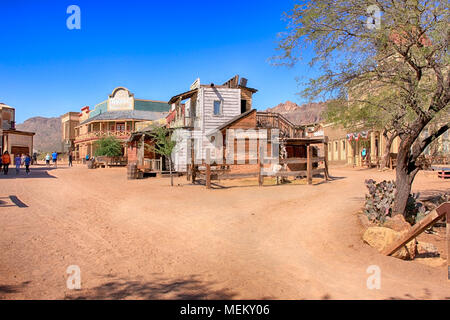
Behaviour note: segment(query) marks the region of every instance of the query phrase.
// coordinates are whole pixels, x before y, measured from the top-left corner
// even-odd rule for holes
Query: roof
[[[35,132],[31,132],[18,130],[14,129],[7,129],[2,131],[4,132],[2,133],[7,134],[16,134],[23,135],[34,136],[35,134]]]
[[[172,97],[169,101],[168,103],[169,105],[175,103],[180,97],[182,101],[183,100],[187,99],[193,96],[198,90],[199,89],[194,89],[180,94]]]
[[[105,112],[93,117],[86,120],[81,123],[81,125],[95,121],[100,121],[123,120],[156,120],[167,117],[167,112],[142,111],[140,110],[123,110],[121,111],[113,111]]]
[[[214,133],[215,132],[222,130],[231,125],[237,121],[256,111],[256,109],[252,109],[234,117],[228,121],[216,128],[212,130],[207,134],[209,135]]]

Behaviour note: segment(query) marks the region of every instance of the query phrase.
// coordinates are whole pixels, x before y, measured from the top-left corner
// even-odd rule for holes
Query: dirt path
[[[0,298],[15,299],[52,299],[75,298],[125,299],[208,298],[229,299],[333,299],[450,298],[450,283],[446,280],[446,266],[430,267],[414,261],[404,261],[382,256],[361,241],[362,229],[356,214],[362,204],[365,191],[364,178],[392,178],[392,173],[335,168],[331,172],[339,180],[314,186],[292,185],[256,187],[252,186],[211,190],[187,184],[185,178],[178,178],[176,187],[170,188],[168,179],[154,179],[127,181],[125,169],[88,170],[81,166],[47,171],[42,168],[34,168],[30,177],[0,178]],[[421,172],[413,188],[430,192],[450,190],[449,182]],[[66,268],[76,264],[81,268],[82,290],[74,291],[66,288]],[[381,290],[367,290],[367,269],[372,264],[381,268]],[[9,196],[16,196],[23,204],[12,202]]]

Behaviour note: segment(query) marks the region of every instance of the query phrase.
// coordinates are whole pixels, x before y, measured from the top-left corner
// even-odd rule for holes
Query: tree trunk
[[[410,152],[411,144],[405,143],[407,142],[402,142],[400,146],[397,159],[396,176],[396,193],[393,210],[393,215],[401,214],[404,215],[406,214],[405,210],[410,193],[411,195],[411,190],[412,184],[417,173],[418,169],[410,160]]]
[[[397,134],[393,133],[389,136],[387,131],[386,131],[384,132],[383,133],[383,137],[384,136],[386,140],[386,144],[383,156],[381,165],[381,169],[383,169],[390,166],[390,152],[392,144],[394,140],[397,136]]]
[[[174,184],[173,181],[172,165],[172,160],[170,156],[169,157],[169,168],[170,174],[171,184],[172,188]]]

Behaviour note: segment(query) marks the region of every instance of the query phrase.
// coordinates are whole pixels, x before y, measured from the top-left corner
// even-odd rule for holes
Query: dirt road
[[[365,192],[364,180],[370,177],[375,179],[392,178],[392,173],[336,168],[330,172],[337,180],[313,186],[298,185],[233,187],[213,190],[188,184],[185,178],[176,178],[177,187],[169,187],[169,179],[126,180],[126,169],[106,169],[90,170],[80,167],[51,169],[33,168],[31,176],[0,178],[0,299],[63,299],[67,298],[126,299],[230,299],[329,299],[450,298],[450,283],[447,279],[446,266],[432,267],[413,261],[403,261],[381,255],[361,241],[362,228],[356,212],[361,208]],[[450,191],[449,182],[421,172],[415,182],[414,191]],[[67,268],[72,265],[80,266],[82,290],[67,290]],[[380,266],[381,273],[381,290],[368,290],[366,283],[368,277],[367,268],[372,265]]]

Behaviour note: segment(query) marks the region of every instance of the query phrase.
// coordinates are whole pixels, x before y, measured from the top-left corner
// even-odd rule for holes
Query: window
[[[220,100],[215,100],[214,103],[214,115],[221,115],[222,111],[221,108],[222,110],[222,104]]]
[[[124,132],[125,130],[125,123],[117,123],[116,126],[116,131],[119,131]]]

